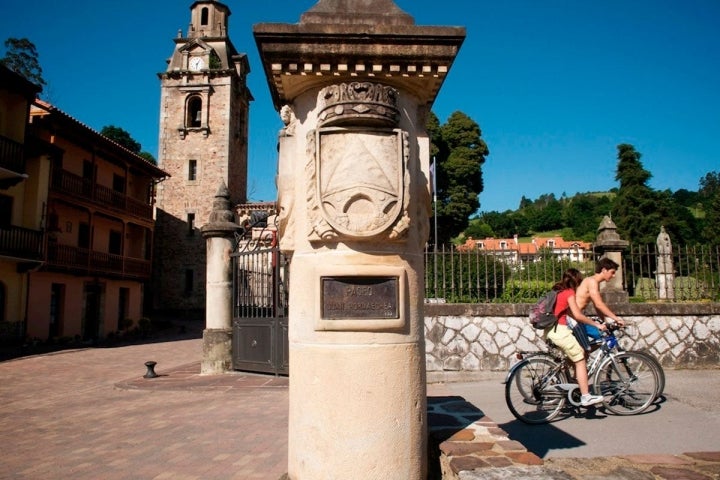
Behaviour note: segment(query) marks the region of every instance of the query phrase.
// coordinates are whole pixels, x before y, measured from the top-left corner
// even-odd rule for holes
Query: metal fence
[[[427,303],[532,303],[562,277],[562,273],[569,267],[577,268],[586,276],[594,274],[594,261],[599,255],[593,251],[588,257],[592,260],[581,262],[574,262],[548,249],[542,250],[536,254],[523,257],[512,251],[459,251],[453,247],[438,247],[438,250],[425,250],[425,297]],[[622,254],[623,287],[633,301],[720,301],[720,246],[673,247],[671,252],[660,252],[655,245],[629,246]]]

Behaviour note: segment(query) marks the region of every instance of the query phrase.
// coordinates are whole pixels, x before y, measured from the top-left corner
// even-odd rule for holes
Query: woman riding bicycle
[[[582,274],[576,269],[570,268],[564,272],[561,281],[554,285],[552,289],[558,291],[557,297],[554,309],[554,313],[558,320],[556,324],[545,329],[544,334],[545,338],[550,340],[556,346],[561,349],[574,364],[576,378],[581,394],[581,406],[588,406],[603,402],[603,396],[594,396],[589,393],[586,352],[575,337],[572,330],[568,325],[568,315],[577,322],[593,326],[600,330],[604,330],[607,328],[604,324],[596,322],[582,313],[576,301],[575,292],[583,279]]]

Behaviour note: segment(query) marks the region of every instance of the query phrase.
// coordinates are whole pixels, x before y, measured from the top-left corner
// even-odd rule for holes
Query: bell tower
[[[155,309],[164,310],[200,311],[205,308],[205,281],[206,247],[199,228],[209,220],[215,195],[221,185],[227,186],[232,205],[246,202],[248,118],[249,105],[253,98],[246,85],[249,63],[246,55],[237,52],[228,35],[228,22],[231,12],[227,6],[214,0],[198,0],[190,6],[190,22],[185,37],[180,29],[174,41],[175,47],[164,72],[158,74],[161,84],[158,165],[171,175],[158,186],[153,296]]]

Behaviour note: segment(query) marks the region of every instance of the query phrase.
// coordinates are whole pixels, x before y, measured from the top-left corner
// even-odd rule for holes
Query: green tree
[[[39,55],[35,46],[31,41],[26,38],[8,38],[4,43],[6,54],[0,61],[6,67],[30,81],[38,85],[41,89],[47,85],[42,74],[42,69],[39,62]]]
[[[110,125],[103,127],[100,133],[104,136],[119,144],[128,150],[145,159],[154,164],[157,164],[155,157],[150,153],[146,151],[141,151],[142,147],[140,143],[135,140],[127,131],[119,127]]]
[[[111,125],[103,127],[100,133],[104,136],[114,141],[133,153],[138,154],[141,152],[141,144],[132,138],[132,137],[125,129]]]
[[[483,191],[482,171],[481,167],[490,151],[482,139],[479,125],[464,113],[457,111],[450,115],[446,124],[440,125],[436,115],[431,114],[426,126],[433,145],[431,149],[435,165],[437,205],[438,239],[439,244],[447,243],[454,237],[461,233],[468,225],[470,216],[479,209],[478,195]]]
[[[563,209],[563,224],[572,230],[568,239],[578,239],[591,242],[595,240],[597,233],[597,229],[603,217],[611,212],[611,202],[608,195],[586,194],[578,194],[568,200]]]
[[[470,220],[468,227],[464,230],[464,237],[469,238],[478,239],[491,238],[495,236],[495,234],[491,226],[478,218],[475,218]]]
[[[622,238],[634,243],[648,244],[654,243],[662,225],[659,213],[657,209],[657,197],[647,183],[652,175],[645,169],[640,161],[641,155],[632,145],[626,144],[617,145],[618,153],[618,162],[615,179],[620,183],[618,193],[613,204],[613,213],[612,218],[618,228],[618,232]]]
[[[710,172],[700,180],[700,186],[699,195],[705,215],[701,235],[703,240],[713,245],[720,245],[720,172]]]
[[[696,230],[696,223],[690,211],[676,202],[669,190],[660,192],[652,190],[647,184],[652,174],[644,169],[640,161],[641,155],[632,145],[622,144],[618,147],[618,163],[616,179],[621,183],[613,205],[613,219],[621,236],[633,243],[642,244],[651,244],[655,242],[661,227],[665,227],[672,240],[677,244],[695,243],[697,239]]]

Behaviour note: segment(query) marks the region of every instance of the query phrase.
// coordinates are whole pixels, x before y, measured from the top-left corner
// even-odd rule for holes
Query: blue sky
[[[577,192],[604,191],[619,185],[614,181],[618,143],[631,143],[642,154],[643,166],[652,173],[651,188],[697,190],[699,179],[711,171],[720,171],[717,141],[720,136],[720,0],[609,0],[598,2],[575,0],[507,0],[491,2],[472,0],[395,0],[398,6],[414,17],[417,25],[466,26],[466,39],[432,108],[443,123],[453,111],[461,110],[478,123],[491,152],[483,168],[485,191],[480,195],[481,211],[516,209],[522,196],[533,200],[545,193],[572,195]],[[111,124],[125,129],[157,158],[160,84],[156,74],[165,70],[165,60],[172,54],[178,29],[186,33],[192,0],[125,0],[121,2],[26,0],[5,3],[0,21],[0,41],[10,37],[27,37],[37,46],[47,86],[43,98],[96,130]],[[272,105],[252,33],[252,24],[269,22],[298,23],[301,14],[317,3],[313,0],[279,0],[271,1],[225,0],[231,10],[230,37],[238,50],[248,54],[252,71],[247,82],[255,99],[250,114],[249,177],[248,194],[253,201],[275,200],[276,133],[282,125]]]

